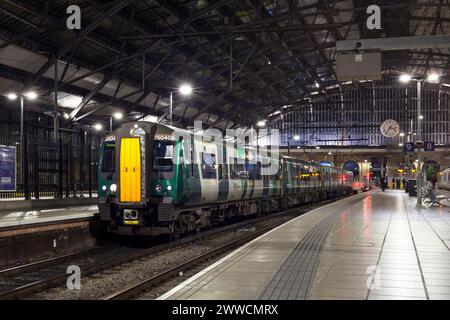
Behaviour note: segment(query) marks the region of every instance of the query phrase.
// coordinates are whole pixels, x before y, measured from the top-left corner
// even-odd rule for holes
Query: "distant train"
[[[437,178],[437,187],[439,191],[439,193],[447,197],[448,198],[450,198],[450,168],[448,168],[438,173]]]
[[[160,235],[177,235],[200,229],[224,221],[233,217],[260,214],[266,214],[304,203],[320,201],[352,193],[353,173],[335,168],[321,166],[292,158],[267,155],[265,159],[250,148],[239,148],[235,143],[230,147],[225,141],[222,148],[215,142],[205,142],[200,135],[178,128],[149,122],[126,123],[112,135],[107,136],[101,145],[98,180],[99,210],[101,219],[107,223],[109,231],[120,234],[153,236]],[[268,175],[262,173],[267,164],[276,166],[276,174]],[[188,156],[199,161],[185,161]],[[226,161],[218,162],[219,155]]]

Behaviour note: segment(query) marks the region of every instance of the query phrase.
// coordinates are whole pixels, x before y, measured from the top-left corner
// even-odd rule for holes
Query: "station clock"
[[[400,134],[400,127],[397,121],[396,121],[392,119],[386,119],[382,124],[380,128],[382,134],[386,137],[394,137]]]

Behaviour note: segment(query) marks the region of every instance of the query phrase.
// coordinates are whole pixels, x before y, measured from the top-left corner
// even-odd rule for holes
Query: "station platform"
[[[14,227],[43,224],[45,223],[58,222],[69,220],[81,219],[94,217],[98,212],[98,207],[96,204],[96,199],[89,201],[80,201],[80,204],[84,202],[86,203],[86,205],[72,205],[63,207],[59,207],[53,208],[54,207],[28,210],[6,210],[0,211],[0,231]]]
[[[448,207],[421,209],[415,207],[416,198],[410,198],[403,191],[391,190],[384,192],[374,190],[369,192],[356,195],[319,208],[288,222],[243,246],[187,280],[163,295],[158,299],[181,300],[189,299],[200,300],[260,300],[305,300],[309,299],[392,300],[450,299],[450,213]]]

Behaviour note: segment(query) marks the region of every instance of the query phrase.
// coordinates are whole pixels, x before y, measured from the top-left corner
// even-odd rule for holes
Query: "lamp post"
[[[416,81],[417,85],[417,123],[416,142],[422,142],[422,122],[423,118],[422,113],[422,86],[425,81],[422,77],[414,79],[409,75],[404,74],[400,78],[400,82],[407,83],[412,80]],[[417,200],[416,207],[420,210],[422,207],[422,196],[423,180],[424,178],[422,170],[422,163],[423,161],[422,156],[421,145],[418,145],[417,152],[417,159],[418,163],[417,172]],[[429,75],[428,74],[427,82],[439,82],[439,75],[434,73]],[[411,128],[413,121],[411,118]]]
[[[193,89],[191,85],[186,83],[184,84],[183,84],[178,88],[178,92],[182,95],[184,96],[188,96],[192,93]],[[170,91],[169,104],[169,113],[170,125],[173,125],[173,98],[174,92],[172,91]]]
[[[21,175],[26,189],[28,189],[27,173],[24,178],[24,172],[28,173],[24,170],[25,163],[24,158],[25,151],[24,140],[24,98],[31,100],[37,99],[37,95],[34,91],[29,91],[29,92],[22,94],[10,93],[7,95],[8,99],[13,100],[19,98],[20,108],[20,127],[19,140],[20,146],[19,151],[19,155],[21,163]],[[28,200],[30,198],[28,190],[25,190],[25,199]]]
[[[422,87],[423,79],[419,79],[417,82],[417,132],[416,141],[420,141],[421,137],[422,125],[422,118],[421,114],[422,100]],[[416,205],[418,209],[422,208],[422,164],[422,155],[420,146],[418,146],[417,153],[418,162],[417,179],[417,203]]]

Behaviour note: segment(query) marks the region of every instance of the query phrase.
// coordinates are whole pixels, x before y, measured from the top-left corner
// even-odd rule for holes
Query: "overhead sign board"
[[[337,77],[339,82],[365,80],[382,80],[382,67],[381,52],[371,52],[367,53],[359,52],[353,52],[351,53],[337,53],[336,58],[336,71]]]
[[[0,191],[16,191],[16,147],[12,146],[4,146],[0,145]]]
[[[435,143],[433,142],[425,142],[424,145],[424,151],[433,152],[435,151]]]
[[[414,152],[415,150],[414,143],[405,143],[404,146],[404,152]]]

